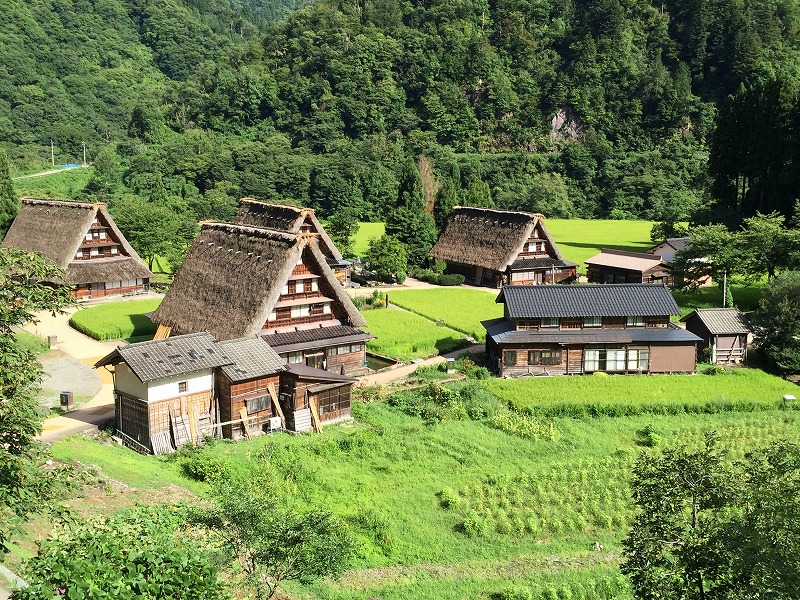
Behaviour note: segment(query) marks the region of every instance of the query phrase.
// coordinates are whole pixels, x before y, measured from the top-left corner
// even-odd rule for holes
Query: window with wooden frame
[[[592,327],[602,327],[602,317],[598,316],[593,316],[591,317],[584,317],[583,322],[583,327],[587,328]]]
[[[556,365],[561,364],[562,355],[561,350],[532,350],[528,352],[528,365]]]
[[[516,366],[517,362],[517,351],[513,350],[506,350],[503,354],[503,359],[504,365],[509,366]]]
[[[561,329],[580,329],[582,325],[581,319],[562,319],[561,324]]]
[[[304,359],[303,352],[299,351],[300,352],[291,352],[286,355],[286,360],[288,364],[299,364],[303,363]]]
[[[188,383],[187,381],[183,381],[178,383],[178,392],[181,393],[186,393],[188,390]]]
[[[538,329],[539,325],[539,320],[518,320],[517,323],[517,330],[523,330]]]
[[[350,390],[350,386],[344,386],[319,392],[317,399],[319,410],[321,416],[329,413],[338,412],[349,409],[351,405]]]
[[[645,318],[642,316],[628,316],[626,320],[626,327],[645,327]]]
[[[263,395],[246,399],[245,401],[247,413],[251,414],[262,411],[271,410],[272,403],[270,395]]]
[[[558,328],[560,325],[560,318],[541,318],[540,321],[540,328]]]

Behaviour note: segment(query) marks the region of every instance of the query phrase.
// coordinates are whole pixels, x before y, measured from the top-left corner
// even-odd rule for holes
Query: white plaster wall
[[[175,397],[181,395],[178,384],[183,381],[187,381],[187,390],[184,394],[190,394],[212,390],[213,376],[213,371],[210,369],[205,370],[182,374],[169,377],[148,382],[148,394],[147,398],[149,402],[157,401]]]
[[[147,400],[147,388],[136,376],[131,370],[126,363],[122,362],[115,366],[115,381],[117,391],[132,396]]]

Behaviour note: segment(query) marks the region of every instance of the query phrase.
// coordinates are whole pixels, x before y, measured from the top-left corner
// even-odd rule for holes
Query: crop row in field
[[[363,315],[367,323],[367,330],[378,338],[367,341],[367,350],[403,360],[429,357],[446,352],[461,345],[464,341],[463,337],[451,329],[437,325],[415,314],[399,309],[377,309],[364,311]]]
[[[783,395],[796,393],[796,385],[757,369],[742,368],[715,375],[646,375],[586,376],[510,379],[490,379],[482,382],[491,392],[523,412],[541,416],[589,417],[604,416],[624,416],[642,414],[663,414],[736,412],[748,412],[780,408]]]
[[[439,288],[437,289],[399,290],[390,292],[390,302],[433,321],[440,320],[448,327],[481,341],[485,340],[485,330],[481,324],[481,321],[503,316],[503,307],[495,302],[496,293],[490,293],[483,289],[459,288]]]
[[[156,327],[152,321],[145,313],[154,311],[160,303],[161,299],[149,299],[145,300],[133,300],[109,303],[81,309],[74,314],[70,320],[70,325],[79,331],[97,340],[127,339],[151,336],[155,333]]]

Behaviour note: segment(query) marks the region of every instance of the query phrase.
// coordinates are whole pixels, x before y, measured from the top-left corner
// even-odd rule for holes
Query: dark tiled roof
[[[118,363],[123,359],[138,378],[143,382],[167,377],[231,364],[234,360],[218,347],[216,340],[210,333],[200,332],[163,339],[137,343],[120,347],[96,363],[95,367]]]
[[[700,341],[699,337],[681,328],[674,326],[664,328],[608,329],[542,331],[538,330],[528,330],[516,331],[513,323],[504,319],[496,319],[482,322],[487,332],[487,336],[492,338],[498,344],[621,344],[644,343],[693,343]]]
[[[275,351],[261,338],[255,336],[248,338],[243,338],[218,342],[217,345],[229,358],[233,360],[233,364],[222,366],[222,370],[231,382],[235,382],[248,380],[275,374],[285,370],[285,364]]]
[[[309,349],[332,346],[333,345],[363,341],[374,338],[374,336],[354,327],[343,325],[335,325],[326,327],[317,327],[295,331],[272,334],[262,334],[261,337],[277,352],[290,352],[302,349]]]
[[[286,371],[293,374],[302,379],[309,379],[319,381],[331,382],[350,383],[357,381],[356,378],[329,371],[318,369],[302,364],[290,364],[286,366]]]
[[[565,260],[549,257],[543,257],[539,258],[524,258],[516,260],[510,267],[512,271],[531,269],[535,269],[571,267],[577,266],[576,264]]]
[[[684,323],[691,318],[695,314],[705,326],[712,335],[727,334],[742,334],[749,333],[750,329],[745,318],[737,308],[714,308],[710,309],[697,309],[680,320]]]
[[[656,316],[679,315],[680,311],[668,288],[661,284],[587,284],[583,285],[536,285],[504,286],[496,302],[505,302],[510,318],[575,317],[602,316],[614,317],[631,316]]]

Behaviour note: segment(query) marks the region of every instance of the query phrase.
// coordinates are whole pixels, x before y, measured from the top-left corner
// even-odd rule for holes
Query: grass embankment
[[[24,348],[31,351],[37,356],[49,352],[48,341],[36,335],[24,331],[20,331],[15,334],[17,342]]]
[[[502,305],[495,303],[496,291],[492,293],[482,289],[462,288],[440,288],[436,289],[400,290],[389,292],[390,302],[433,321],[440,320],[448,327],[472,337],[479,341],[485,340],[485,331],[480,321],[501,317],[503,313]],[[406,335],[413,336],[415,332],[411,331]]]
[[[358,231],[354,237],[354,242],[353,253],[357,256],[363,257],[366,253],[370,239],[380,238],[385,233],[385,224],[382,222],[360,222]]]
[[[490,379],[483,383],[491,392],[523,412],[547,417],[620,416],[647,414],[712,413],[736,411],[741,412],[779,409],[784,394],[796,394],[797,387],[791,383],[757,369],[732,369],[726,373],[714,375],[672,375],[588,376],[510,379]]]
[[[84,189],[93,172],[93,167],[68,169],[54,174],[37,177],[32,177],[13,181],[14,191],[19,196],[26,196],[38,198],[77,200],[82,198]]]
[[[555,219],[546,219],[545,224],[565,258],[578,264],[579,271],[584,274],[586,269],[584,261],[598,253],[603,247],[637,252],[644,252],[655,245],[650,238],[650,231],[654,222],[648,221]]]
[[[723,298],[722,288],[715,284],[710,286],[700,288],[691,292],[673,291],[673,295],[681,310],[683,316],[697,308],[718,308],[722,306]],[[757,309],[764,287],[764,283],[756,283],[752,285],[732,284],[731,289],[735,306],[745,313]]]
[[[403,310],[390,308],[369,310],[362,313],[367,322],[367,330],[378,338],[367,342],[367,349],[375,353],[407,361],[416,358],[425,358],[446,352],[463,344],[465,339],[456,332],[446,327],[438,326],[426,319]]]
[[[143,488],[168,483],[188,485],[180,471],[181,465],[201,477],[263,471],[270,473],[286,503],[300,507],[324,507],[343,517],[358,540],[358,555],[351,568],[339,581],[321,580],[305,586],[295,582],[286,586],[291,598],[341,599],[379,597],[388,600],[425,598],[434,599],[471,597],[486,600],[506,589],[528,592],[531,598],[631,598],[627,584],[617,571],[621,545],[632,514],[629,485],[630,469],[639,451],[658,452],[644,446],[641,431],[646,428],[661,446],[697,446],[705,430],[718,430],[721,444],[735,458],[774,439],[796,439],[800,432],[800,413],[776,411],[744,414],[646,415],[588,420],[553,418],[554,438],[534,440],[512,436],[470,419],[426,422],[383,403],[354,406],[357,423],[326,427],[321,435],[265,437],[235,444],[221,443],[176,460],[135,455],[131,451],[86,440],[68,439],[54,445],[56,456],[101,465],[108,476]],[[593,550],[595,540],[606,546],[603,552]],[[208,484],[194,482],[199,492]]]
[[[103,304],[82,309],[75,313],[70,320],[70,325],[79,331],[97,340],[126,339],[134,339],[138,341],[152,336],[156,330],[156,326],[145,313],[154,311],[160,303],[161,299],[149,299],[147,300],[133,300]]]

